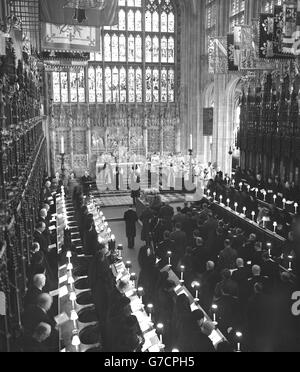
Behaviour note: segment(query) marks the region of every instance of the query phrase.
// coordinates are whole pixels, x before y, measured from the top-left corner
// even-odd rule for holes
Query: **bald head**
[[[257,265],[254,265],[252,268],[252,272],[253,276],[260,276],[261,274],[261,267]]]
[[[213,322],[205,321],[207,322],[204,322],[201,328],[201,332],[207,336],[209,337],[215,329],[215,326]]]
[[[47,216],[47,210],[48,209],[44,208],[40,210],[40,217],[45,219]]]
[[[41,290],[45,287],[46,281],[46,276],[43,274],[36,274],[33,278],[33,282],[34,286],[40,289]]]
[[[51,307],[53,302],[52,297],[48,294],[44,293],[40,295],[39,294],[37,301],[37,305],[41,308],[46,311],[46,312],[50,310]]]
[[[34,339],[39,342],[43,342],[50,337],[51,333],[51,326],[48,324],[43,322],[39,324],[34,331],[33,336]]]
[[[238,258],[236,261],[236,264],[237,268],[243,268],[244,266],[244,260],[242,258]]]
[[[213,271],[215,268],[215,263],[212,261],[208,261],[206,265],[207,271]]]

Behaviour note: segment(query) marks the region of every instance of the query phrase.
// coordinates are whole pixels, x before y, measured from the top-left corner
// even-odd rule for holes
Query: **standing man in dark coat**
[[[83,192],[85,195],[89,195],[90,189],[92,185],[92,181],[93,181],[87,170],[84,175],[81,179],[82,186],[83,190]]]
[[[148,243],[150,239],[151,227],[151,221],[154,215],[152,210],[151,210],[149,205],[147,203],[145,210],[143,211],[141,216],[140,219],[143,225],[141,235],[141,240],[147,243]]]
[[[128,239],[128,248],[130,249],[134,249],[136,233],[136,224],[138,220],[138,217],[136,211],[134,211],[132,205],[126,213],[125,211],[124,218],[126,226],[126,235]]]

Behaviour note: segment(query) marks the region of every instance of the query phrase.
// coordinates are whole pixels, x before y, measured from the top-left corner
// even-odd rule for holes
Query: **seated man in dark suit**
[[[48,314],[48,313],[52,306],[53,301],[51,296],[48,294],[40,294],[37,299],[37,305],[29,305],[25,310],[23,317],[23,324],[26,334],[32,335],[38,325],[43,322],[49,324],[54,331],[55,327],[55,321]]]
[[[45,343],[48,338],[50,337],[51,333],[51,327],[49,324],[41,322],[36,328],[33,333],[32,336],[25,336],[24,340],[23,351],[26,352],[47,352],[50,350],[49,349]]]
[[[39,221],[36,226],[33,236],[35,242],[39,243],[40,247],[40,249],[46,256],[48,253],[48,241],[44,234],[45,230],[46,230],[46,226],[45,222],[41,221]]]
[[[26,309],[28,306],[37,304],[38,298],[43,292],[43,288],[45,287],[46,281],[46,276],[43,274],[37,274],[33,276],[32,284],[29,288],[24,298],[24,308]]]

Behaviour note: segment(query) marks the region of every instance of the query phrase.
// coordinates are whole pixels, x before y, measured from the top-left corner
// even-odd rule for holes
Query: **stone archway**
[[[226,118],[225,145],[226,153],[225,155],[227,159],[225,173],[232,174],[232,156],[239,157],[239,152],[235,152],[235,145],[236,141],[237,129],[240,123],[239,121],[240,105],[240,98],[242,94],[241,77],[234,77],[228,84],[226,88]],[[229,154],[230,148],[233,152],[233,156]]]

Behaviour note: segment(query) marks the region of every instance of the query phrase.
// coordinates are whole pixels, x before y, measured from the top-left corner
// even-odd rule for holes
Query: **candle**
[[[293,256],[288,256],[289,262],[289,266],[288,271],[292,271],[292,266]]]
[[[72,307],[74,308],[76,299],[77,299],[76,293],[75,292],[71,292],[69,298],[72,303]]]
[[[172,266],[171,263],[171,259],[172,253],[173,252],[169,251],[167,253],[168,260],[168,264],[170,268]]]
[[[216,312],[217,314],[218,306],[215,304],[213,304],[212,307],[213,316],[213,320],[214,324],[217,324],[217,317]]]
[[[70,319],[71,321],[72,319],[75,329],[77,325],[76,322],[78,319],[78,315],[76,311],[74,310],[72,310],[71,313]]]
[[[274,204],[276,204],[277,196],[278,195],[273,195]]]
[[[190,134],[190,150],[193,150],[193,136],[194,135]]]
[[[211,192],[208,188],[207,193],[208,197],[210,197],[210,194]]]
[[[296,203],[294,204],[295,210],[295,214],[299,213],[298,212],[298,207],[299,207],[298,203]]]
[[[184,276],[185,266],[181,265],[180,267],[181,277],[180,281],[183,285],[184,281]]]
[[[142,303],[143,303],[144,288],[143,287],[139,287],[137,291],[138,293],[138,295]]]
[[[247,186],[248,194],[250,191],[250,185]]]
[[[61,154],[64,154],[65,153],[64,146],[64,136],[62,136],[61,139]]]
[[[252,216],[252,220],[254,223],[255,219],[255,216],[256,214],[253,210],[251,214]]]
[[[286,204],[287,200],[285,198],[282,200],[283,204],[283,209],[287,208],[286,207]]]
[[[276,233],[277,226],[278,226],[277,222],[274,222],[273,225],[274,229],[274,233]]]
[[[259,192],[258,188],[255,189],[256,199],[258,196],[258,190]]]
[[[194,283],[193,281],[191,285],[192,287],[192,288],[196,290],[196,294],[194,300],[195,302],[199,302],[199,293],[200,283],[196,281],[194,281]]]
[[[163,344],[163,333],[164,325],[162,323],[158,323],[157,326],[157,332],[159,336],[160,340],[160,343]]]
[[[214,201],[215,203],[216,200],[216,192],[213,193]]]
[[[235,211],[236,212],[237,212],[238,204],[237,202],[234,203]]]
[[[266,191],[263,191],[264,201],[266,201],[266,195],[267,195]]]
[[[272,246],[273,245],[269,242],[267,243],[268,253],[271,258],[271,254],[272,252],[271,253]]]
[[[241,182],[239,183],[240,191],[242,191],[243,183]]]
[[[243,207],[244,216],[245,214],[246,216],[246,211],[247,211],[246,207]]]
[[[220,200],[221,205],[222,204],[223,198],[222,194],[219,198]]]
[[[73,331],[72,343],[73,347],[74,345],[76,349],[76,352],[79,352],[79,348],[80,344],[81,344],[80,339],[78,335],[78,331],[77,329]]]
[[[235,185],[235,180],[233,178],[232,182],[233,188]]]
[[[227,206],[229,209],[230,205],[230,199],[227,199]]]
[[[125,267],[127,270],[130,275],[130,269],[132,266],[132,265],[131,261],[127,261],[125,265]]]
[[[241,352],[241,343],[242,333],[240,332],[236,332],[237,342],[237,352]]]
[[[152,316],[153,308],[154,308],[153,304],[148,304],[147,307],[148,312],[150,320],[151,323],[152,321]]]

